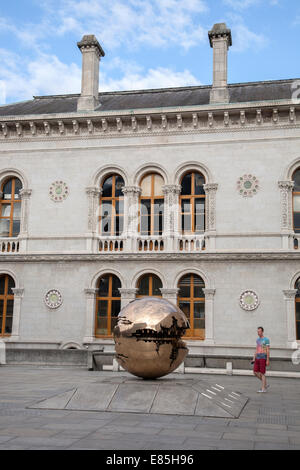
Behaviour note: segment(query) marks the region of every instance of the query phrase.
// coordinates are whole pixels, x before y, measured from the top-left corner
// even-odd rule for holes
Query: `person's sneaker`
[[[260,389],[262,390],[258,390],[257,393],[266,393],[266,390],[264,389]]]

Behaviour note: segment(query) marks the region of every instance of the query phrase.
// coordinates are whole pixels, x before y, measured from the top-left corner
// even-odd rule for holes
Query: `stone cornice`
[[[87,139],[92,137],[103,138],[163,135],[175,135],[180,134],[237,132],[247,130],[295,128],[300,127],[296,120],[300,118],[300,103],[296,106],[291,100],[283,101],[228,104],[220,106],[211,105],[189,107],[171,108],[158,108],[130,111],[96,112],[82,113],[67,113],[61,114],[0,117],[0,141],[14,141],[66,139],[76,138]]]
[[[270,261],[295,261],[299,262],[300,258],[300,251],[263,252],[241,252],[237,253],[231,252],[226,253],[208,252],[203,251],[199,253],[188,253],[184,252],[172,253],[166,253],[162,252],[156,253],[124,253],[120,252],[112,253],[86,254],[22,254],[18,253],[14,254],[1,254],[0,257],[1,262],[17,263],[18,262],[55,262],[59,261],[64,262],[86,262],[123,261],[136,261],[137,259],[149,261],[166,261],[181,260],[179,261],[193,260],[207,262],[220,261],[261,261],[265,262]]]

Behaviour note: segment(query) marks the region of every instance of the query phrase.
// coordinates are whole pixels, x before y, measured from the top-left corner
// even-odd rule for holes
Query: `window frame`
[[[153,279],[154,277],[158,279],[160,281],[161,285],[160,289],[163,288],[163,284],[159,276],[155,274],[149,273],[150,274],[145,274],[141,276],[137,282],[137,286],[138,292],[137,290],[136,298],[152,297],[161,298],[162,298],[162,294],[158,295],[153,295]],[[148,291],[149,291],[148,295],[142,294],[138,294],[140,288],[140,284],[142,280],[146,278],[147,277],[149,277],[149,287]]]
[[[205,283],[201,276],[197,274],[191,273],[190,274],[186,274],[181,277],[178,282],[178,289],[177,304],[180,309],[180,303],[185,302],[189,302],[190,308],[190,314],[188,320],[190,324],[191,328],[186,330],[186,337],[190,339],[205,340],[205,334],[206,328],[202,329],[198,329],[194,328],[194,302],[202,302],[204,305],[204,322],[206,321],[205,310],[205,297],[194,297],[194,288],[195,284],[194,281],[195,277],[199,278],[202,282],[205,289]],[[190,277],[191,281],[189,287],[189,297],[180,297],[180,282],[186,277]]]
[[[180,230],[183,236],[194,235],[200,235],[205,233],[206,227],[206,194],[198,194],[200,195],[195,194],[195,174],[202,176],[204,180],[205,185],[205,176],[200,172],[196,170],[191,170],[182,175],[180,183],[182,188],[182,182],[184,178],[190,174],[191,174],[191,195],[182,195],[182,189],[181,190],[179,198],[179,212],[180,210],[179,219],[179,224]],[[204,199],[204,214],[203,212],[204,230],[202,231],[196,232],[195,228],[196,210],[195,212],[196,202],[195,204],[196,199]],[[185,214],[189,215],[191,230],[185,232],[182,221]],[[189,202],[191,210],[187,213],[182,211],[182,200],[186,200]]]
[[[160,176],[163,181],[163,177],[158,173],[149,173],[144,175],[140,182],[140,186],[142,189],[142,183],[145,178],[151,176],[151,196],[143,196],[141,192],[139,199],[139,224],[138,231],[141,236],[149,237],[153,236],[154,237],[161,237],[164,231],[164,217],[165,213],[164,206],[165,201],[164,194],[160,196],[155,196],[155,176]],[[146,234],[142,232],[142,200],[150,200],[150,231]],[[162,229],[155,233],[155,205],[156,201],[160,201],[163,200],[163,209],[161,217],[162,223]]]
[[[8,299],[13,301],[13,309],[14,311],[14,294],[8,294],[8,290],[9,280],[10,278],[13,282],[14,288],[15,286],[15,282],[13,278],[10,275],[6,274],[0,274],[0,277],[4,277],[5,280],[4,285],[4,294],[0,294],[0,300],[3,300],[3,302],[2,323],[0,325],[0,338],[6,337],[10,337],[13,333],[5,333],[6,320],[7,312],[7,303]],[[13,312],[12,313],[12,326],[13,324]]]
[[[95,338],[113,338],[113,333],[111,325],[112,321],[112,301],[120,301],[120,311],[121,309],[121,294],[117,297],[112,297],[112,293],[113,277],[119,280],[120,286],[122,285],[119,277],[111,273],[101,275],[97,282],[97,289],[95,303],[95,321],[94,330]],[[97,334],[98,312],[98,306],[100,301],[107,301],[107,313],[106,317],[107,323],[107,334]],[[99,293],[100,284],[101,280],[106,277],[109,279],[108,284],[108,296],[100,296]]]
[[[102,215],[99,215],[99,226],[100,236],[105,237],[105,236],[110,237],[120,237],[124,230],[124,196],[116,196],[116,178],[118,177],[122,179],[124,188],[125,184],[123,177],[117,173],[113,173],[108,175],[104,178],[102,183],[101,188],[102,189],[105,182],[110,178],[112,178],[112,196],[106,197],[100,196],[100,209],[104,201],[105,202],[111,202],[111,213],[110,217],[111,223],[111,227],[110,234],[108,231],[107,233],[103,232],[102,222],[104,218]],[[119,234],[116,233],[116,221],[117,217],[119,221],[119,228],[121,219],[123,228]],[[116,206],[121,200],[123,203],[123,211],[117,214],[116,210]]]
[[[22,181],[17,176],[12,176],[7,178],[3,182],[1,186],[0,214],[0,220],[9,220],[9,235],[5,237],[0,238],[11,238],[15,239],[19,237],[21,231],[21,211],[20,213],[20,219],[14,219],[15,204],[20,204],[20,212],[22,205],[22,201],[19,193],[19,199],[15,198],[15,193],[16,181],[19,181],[21,184],[21,189],[23,188]],[[11,192],[11,199],[4,199],[4,186],[9,183],[10,180],[12,185]],[[20,220],[20,227],[18,235],[13,236],[13,224],[14,220]],[[9,217],[2,216],[3,208],[9,206],[10,206],[10,213]]]

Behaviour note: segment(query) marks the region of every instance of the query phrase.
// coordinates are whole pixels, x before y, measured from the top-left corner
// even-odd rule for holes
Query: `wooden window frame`
[[[9,300],[13,300],[14,302],[14,295],[12,294],[8,294],[8,287],[9,279],[13,280],[12,277],[7,274],[6,275],[2,275],[0,276],[5,278],[4,290],[4,294],[0,294],[0,300],[4,300],[3,301],[2,324],[0,324],[0,337],[10,337],[12,333],[6,334],[8,333],[5,333],[6,320],[7,308],[7,301]],[[13,314],[12,317],[13,319]]]
[[[96,338],[111,338],[113,335],[111,326],[112,314],[111,316],[112,310],[112,301],[121,301],[121,295],[118,297],[112,297],[112,291],[113,277],[119,278],[113,274],[108,274],[100,277],[98,281],[98,285],[96,297],[95,320],[95,325],[94,329]],[[100,301],[107,301],[107,316],[105,317],[107,321],[107,334],[101,335],[97,333],[98,310],[98,305]],[[109,277],[108,290],[108,296],[99,296],[98,294],[101,280],[105,277]]]
[[[178,283],[178,287],[180,291],[180,284],[182,279],[190,275],[191,281],[189,287],[190,297],[180,297],[179,293],[177,303],[178,308],[181,302],[189,302],[190,307],[190,311],[189,322],[192,327],[186,331],[186,337],[190,339],[205,340],[205,329],[194,329],[194,302],[204,302],[204,313],[205,311],[205,297],[194,297],[194,278],[196,277],[200,278],[205,286],[204,282],[202,278],[196,274],[191,274],[193,273],[182,276]],[[195,334],[195,331],[202,332]],[[204,320],[205,322],[205,315]]]
[[[159,173],[147,173],[142,179],[140,185],[142,185],[142,181],[147,177],[151,176],[151,196],[144,196],[140,195],[139,202],[139,227],[138,232],[143,236],[162,236],[164,229],[164,209],[162,215],[162,228],[161,233],[155,233],[154,226],[155,212],[154,214],[155,201],[160,200],[164,200],[164,195],[159,196],[155,196],[155,176],[159,176],[162,178]],[[150,233],[146,234],[147,235],[141,233],[142,225],[141,221],[142,213],[141,208],[143,200],[150,200]]]
[[[137,293],[136,298],[151,297],[153,297],[162,298],[162,294],[158,295],[153,295],[153,277],[156,277],[161,283],[162,284],[161,280],[156,274],[145,274],[138,280],[137,285],[138,291],[140,288],[140,284],[143,279],[147,277],[149,277],[149,290],[148,295],[142,294],[144,295],[138,294]],[[164,286],[162,285],[161,289]]]
[[[297,324],[300,323],[300,320],[297,320],[297,303],[299,303],[300,305],[300,294],[298,298],[296,292],[295,301],[295,318],[296,336],[296,340],[299,341],[300,341],[300,337],[297,337],[297,331],[298,333]],[[295,290],[296,288],[298,292],[298,282],[300,279],[300,278],[296,280],[295,286]]]
[[[5,238],[17,238],[19,235],[13,237],[13,223],[14,207],[16,203],[21,204],[21,200],[20,196],[19,199],[15,198],[15,186],[16,180],[20,181],[21,182],[19,178],[15,177],[8,177],[3,183],[1,187],[2,195],[2,197],[0,203],[0,220],[8,220],[10,221],[9,228],[9,233],[8,237],[2,237]],[[12,181],[11,195],[11,199],[4,199],[4,195],[3,191],[4,187],[9,181]],[[8,217],[2,216],[2,212],[4,207],[10,205],[10,216]]]
[[[181,233],[184,235],[188,235],[201,234],[205,232],[205,209],[206,194],[198,195],[195,194],[195,175],[201,175],[205,179],[202,173],[195,171],[189,171],[182,176],[181,181],[181,185],[183,180],[187,175],[191,174],[191,195],[184,195],[180,194],[179,200],[180,206],[180,216],[179,225],[181,228]],[[195,227],[195,220],[196,216],[195,207],[195,203],[196,199],[204,199],[204,228],[203,232],[196,232]],[[182,223],[182,219],[184,215],[189,215],[191,222],[191,231],[185,231]],[[182,201],[185,200],[190,204],[191,209],[188,213],[182,211]]]
[[[124,184],[124,180],[122,176],[118,174],[112,174],[103,179],[102,187],[107,179],[112,178],[112,196],[104,197],[100,196],[100,208],[104,202],[111,202],[112,212],[110,219],[111,219],[111,228],[110,232],[104,233],[102,227],[102,222],[103,218],[100,214],[99,218],[100,228],[100,232],[101,236],[121,236],[121,231],[119,235],[116,234],[116,219],[118,216],[119,222],[119,228],[120,226],[120,220],[123,220],[123,230],[124,228],[124,196],[120,196],[116,197],[116,178],[118,177],[122,178]],[[123,201],[123,212],[116,214],[116,203],[122,201]]]

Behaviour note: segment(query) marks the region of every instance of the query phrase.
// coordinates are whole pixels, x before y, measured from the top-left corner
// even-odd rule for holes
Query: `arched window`
[[[181,229],[183,234],[202,234],[205,230],[205,193],[204,189],[205,179],[201,173],[195,172],[191,172],[184,175],[181,181],[181,193],[180,197],[181,213]]]
[[[10,178],[4,182],[1,188],[1,197],[0,224],[0,237],[17,237],[20,232],[21,206],[20,190],[22,189],[22,185],[21,181],[17,178]]]
[[[97,287],[96,302],[96,316],[95,337],[112,336],[113,330],[117,323],[117,318],[121,308],[121,298],[119,290],[121,287],[121,283],[118,277],[112,274],[106,274],[99,279]]]
[[[203,289],[205,286],[204,282],[200,276],[193,274],[182,276],[178,284],[179,291],[178,296],[178,305],[188,319],[190,324],[190,328],[187,332],[187,336],[203,339],[205,338],[205,296]]]
[[[137,284],[138,291],[137,293],[137,297],[143,297],[147,296],[156,297],[162,297],[161,291],[160,290],[163,286],[161,281],[159,277],[153,274],[148,274],[143,276],[139,279],[139,280]]]
[[[300,340],[300,278],[296,281],[295,288],[297,290],[295,298],[295,304],[296,322],[296,339],[299,340]]]
[[[142,179],[141,183],[140,212],[140,234],[146,236],[151,235],[158,236],[162,235],[163,231],[164,205],[164,198],[163,191],[164,179],[158,174],[148,174]]]
[[[124,198],[122,189],[125,184],[123,179],[120,175],[114,174],[105,179],[102,186],[102,192],[100,200],[100,232],[102,236],[119,236],[123,233],[124,211]]]
[[[2,274],[0,277],[0,336],[10,336],[12,332],[13,315],[14,295],[12,290],[15,286],[14,280],[8,275]]]
[[[294,172],[294,173],[292,178],[294,182],[293,197],[293,216],[294,232],[296,233],[300,233],[300,168]]]

